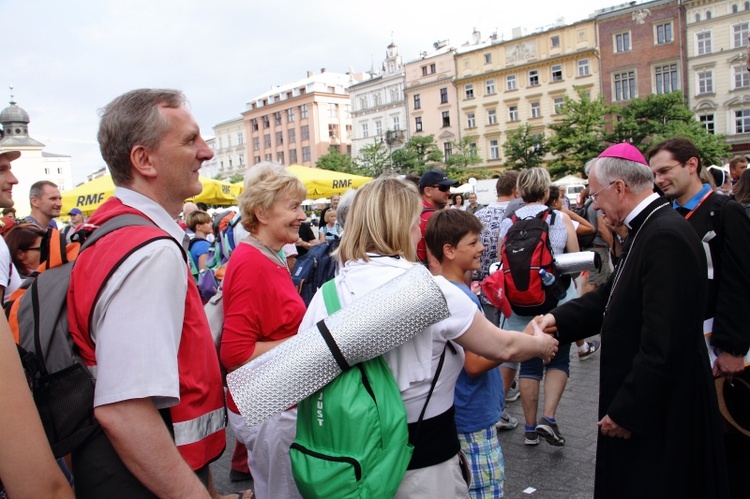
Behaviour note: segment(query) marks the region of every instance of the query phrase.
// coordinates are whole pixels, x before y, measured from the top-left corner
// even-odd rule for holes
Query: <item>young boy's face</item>
[[[480,258],[484,250],[484,247],[479,238],[479,234],[470,232],[463,237],[453,249],[453,259],[455,264],[464,271],[469,270],[478,270],[480,267]]]

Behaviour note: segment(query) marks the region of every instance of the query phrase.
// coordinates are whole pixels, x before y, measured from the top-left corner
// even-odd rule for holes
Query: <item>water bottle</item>
[[[548,272],[543,269],[540,269],[539,272],[542,282],[546,289],[548,287],[553,295],[558,301],[563,299],[567,294],[567,290],[563,289],[562,288],[556,278],[553,274]]]

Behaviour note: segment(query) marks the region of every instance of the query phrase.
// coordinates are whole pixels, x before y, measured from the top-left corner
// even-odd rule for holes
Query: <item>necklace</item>
[[[289,271],[287,263],[285,258],[280,251],[275,251],[264,243],[253,233],[249,233],[249,236],[266,250],[265,252],[260,248],[263,253],[274,261],[278,261],[287,271]]]
[[[628,251],[625,255],[622,265],[618,267],[612,286],[610,290],[607,302],[605,306],[604,313],[605,317],[615,289],[631,254],[638,236],[643,228],[654,213],[668,205],[667,204],[663,204],[657,207],[650,212],[635,234],[631,243]]]

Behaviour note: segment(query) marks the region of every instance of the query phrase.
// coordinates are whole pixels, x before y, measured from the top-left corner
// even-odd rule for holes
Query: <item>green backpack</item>
[[[300,493],[304,498],[392,498],[396,493],[412,456],[413,448],[409,441],[406,411],[396,382],[383,356],[356,365],[344,372],[323,388],[298,404],[296,438],[290,449],[293,476]],[[334,281],[330,280],[322,286],[327,312],[332,314],[341,308]]]

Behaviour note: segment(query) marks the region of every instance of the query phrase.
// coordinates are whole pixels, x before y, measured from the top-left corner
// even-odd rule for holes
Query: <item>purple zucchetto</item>
[[[649,166],[642,153],[634,146],[628,143],[619,143],[608,148],[599,155],[598,158],[608,157],[619,158],[643,164]]]

